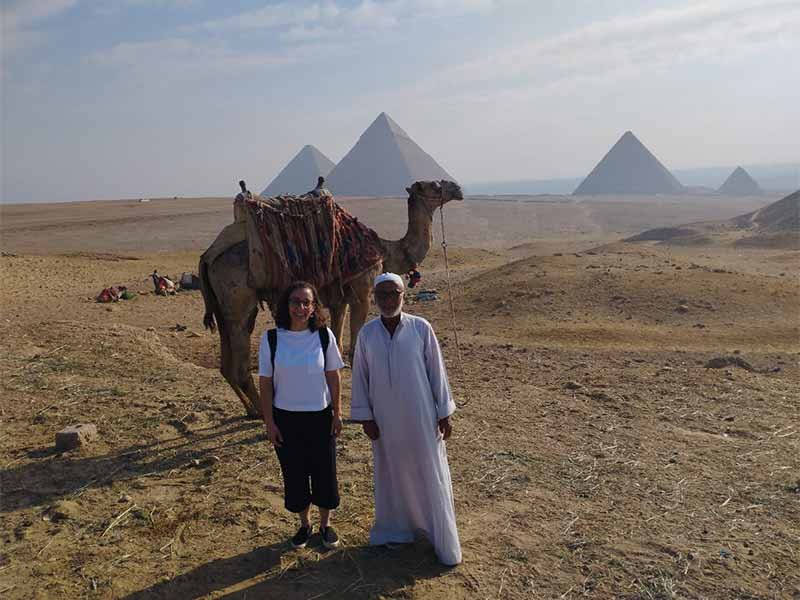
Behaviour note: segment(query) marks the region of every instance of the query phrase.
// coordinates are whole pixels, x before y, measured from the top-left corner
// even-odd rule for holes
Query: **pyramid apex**
[[[386,112],[382,112],[375,118],[375,123],[386,123],[386,124],[391,126],[394,121],[391,118]]]

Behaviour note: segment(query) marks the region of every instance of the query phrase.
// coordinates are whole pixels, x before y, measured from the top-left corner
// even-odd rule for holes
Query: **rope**
[[[454,339],[456,347],[456,353],[465,401],[458,405],[459,408],[466,406],[471,400],[464,370],[458,335],[458,330],[455,313],[451,283],[450,273],[447,250],[443,212],[444,198],[444,189],[442,185],[440,207],[439,205],[442,239],[441,244],[443,251],[446,273],[446,278]]]

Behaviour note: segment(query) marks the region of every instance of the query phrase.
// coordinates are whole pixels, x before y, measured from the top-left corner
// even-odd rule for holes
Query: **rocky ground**
[[[196,290],[165,298],[152,295],[148,272],[174,274],[195,269],[198,252],[187,240],[183,249],[151,242],[139,249],[111,245],[76,254],[74,247],[19,248],[7,240],[24,237],[25,225],[4,237],[0,271],[0,397],[2,473],[0,595],[10,598],[610,598],[800,598],[800,322],[800,252],[785,250],[745,250],[720,247],[679,248],[614,242],[618,233],[598,226],[597,205],[586,229],[560,238],[538,220],[539,236],[525,236],[521,226],[504,245],[478,226],[492,214],[453,211],[449,258],[457,330],[453,329],[441,248],[437,246],[425,264],[423,286],[438,290],[439,301],[421,302],[410,292],[406,309],[429,319],[440,335],[459,408],[448,447],[465,562],[454,570],[441,568],[424,541],[396,550],[368,547],[372,485],[369,443],[356,426],[347,424],[339,443],[339,471],[343,503],[335,518],[344,542],[340,549],[326,553],[316,539],[306,550],[291,550],[286,543],[296,524],[283,508],[279,468],[257,422],[244,420],[241,405],[217,372],[219,339],[201,329],[202,298]],[[83,448],[61,453],[54,448],[55,432],[80,421],[96,424],[99,438]],[[97,291],[119,283],[139,292],[134,299],[104,306],[93,301]],[[518,221],[524,208],[515,204],[508,219]],[[256,328],[262,332],[272,321],[262,313]],[[345,407],[349,394],[349,370],[344,371]],[[69,227],[86,228],[85,218]]]

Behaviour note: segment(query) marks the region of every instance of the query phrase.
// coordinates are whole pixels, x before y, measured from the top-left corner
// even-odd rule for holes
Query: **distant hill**
[[[669,171],[638,139],[631,131],[626,131],[578,187],[574,190],[574,195],[625,194],[676,194],[683,192],[683,186]]]
[[[754,229],[761,232],[800,232],[800,190],[782,199],[754,212],[739,216],[731,220],[737,227]]]
[[[319,176],[327,176],[335,165],[329,158],[312,145],[305,145],[262,192],[262,196],[276,196],[280,194],[301,194],[307,192],[315,187]]]
[[[800,249],[800,190],[799,190],[761,209],[723,221],[703,222],[673,227],[652,229],[626,239],[625,242],[656,242],[682,246],[719,244],[740,247],[760,247]]]

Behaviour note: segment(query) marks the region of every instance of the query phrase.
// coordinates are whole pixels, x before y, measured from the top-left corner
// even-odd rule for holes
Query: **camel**
[[[256,290],[248,286],[248,249],[246,240],[234,244],[208,264],[201,258],[199,269],[201,288],[205,305],[204,326],[212,331],[218,323],[221,346],[221,359],[220,372],[243,404],[248,418],[261,418],[262,414],[258,393],[250,371],[250,337],[254,328],[260,302],[266,299],[272,311],[278,290]],[[377,274],[387,271],[402,274],[416,269],[426,256],[432,244],[432,222],[435,209],[452,200],[464,200],[459,184],[447,181],[418,181],[408,188],[408,225],[406,234],[399,240],[381,240],[383,261],[340,287],[337,281],[320,290],[320,299],[330,313],[332,330],[343,353],[342,336],[345,316],[349,306],[351,343],[348,355],[352,361],[356,338],[368,314],[373,279]],[[332,292],[342,288],[344,294]]]

